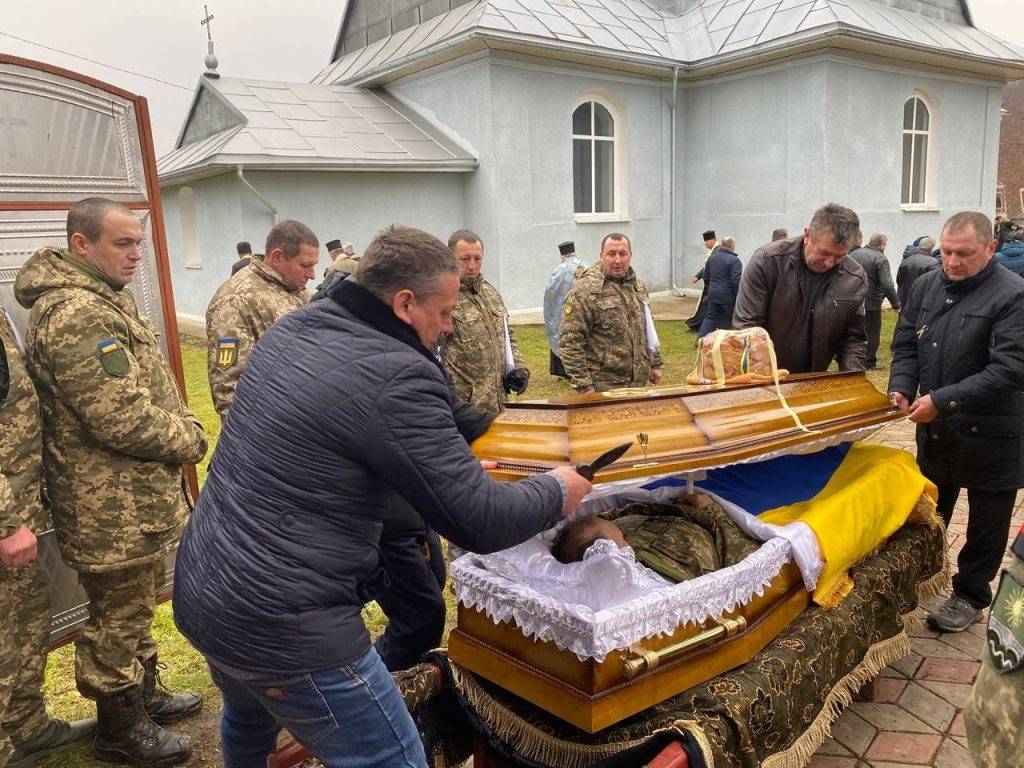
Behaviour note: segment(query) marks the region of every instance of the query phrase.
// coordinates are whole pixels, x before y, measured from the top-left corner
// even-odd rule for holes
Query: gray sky
[[[0,21],[0,32],[74,54],[69,55],[0,35],[0,51],[73,69],[148,97],[158,155],[172,149],[201,70],[206,48],[205,30],[200,24],[204,3],[185,0],[0,0],[4,11]],[[206,0],[215,18],[212,23],[220,72],[226,76],[307,81],[327,64],[346,0]],[[1024,0],[970,0],[977,25],[1024,48]],[[78,58],[84,57],[184,86],[180,89]]]

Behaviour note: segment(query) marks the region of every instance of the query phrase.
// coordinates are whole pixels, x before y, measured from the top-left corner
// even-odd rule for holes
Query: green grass
[[[190,766],[215,766],[221,764],[218,733],[219,693],[208,677],[203,659],[181,636],[174,625],[170,604],[158,606],[153,632],[161,647],[161,660],[170,665],[162,679],[174,690],[192,690],[204,695],[205,707],[202,716],[183,722],[180,729],[192,736],[197,748]],[[210,442],[209,453],[197,469],[201,484],[205,479],[209,460],[213,453],[220,430],[220,420],[213,408],[207,380],[205,345],[199,340],[183,337],[181,344],[183,364],[190,407],[204,423]],[[66,646],[50,654],[47,667],[46,690],[49,709],[55,716],[67,719],[90,716],[94,710],[93,704],[81,698],[75,690],[73,648]],[[523,399],[543,398],[570,394],[566,381],[548,375],[548,348],[543,326],[520,326],[515,329],[518,342],[532,372],[530,386]],[[696,353],[694,339],[682,321],[664,321],[657,323],[665,363],[663,383],[667,385],[682,383],[693,367]],[[878,359],[884,370],[869,372],[869,380],[884,392],[891,358],[888,347],[897,317],[896,313],[887,310],[883,315],[882,342]],[[107,764],[94,760],[88,746],[56,755],[38,765],[66,768],[98,768]],[[374,636],[383,630],[386,620],[376,605],[371,603],[363,613]],[[454,614],[454,602],[450,590],[445,590],[451,618]]]

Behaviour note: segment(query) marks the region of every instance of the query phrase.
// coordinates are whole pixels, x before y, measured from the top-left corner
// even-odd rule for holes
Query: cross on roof
[[[206,4],[204,4],[204,11],[205,17],[201,21],[201,25],[206,26],[207,30],[208,37],[208,41],[212,42],[211,26],[209,22],[210,22],[214,19],[213,15],[209,13],[208,9]]]

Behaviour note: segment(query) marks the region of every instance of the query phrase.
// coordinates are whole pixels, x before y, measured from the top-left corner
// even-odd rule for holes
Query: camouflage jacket
[[[15,280],[15,297],[31,311],[26,339],[26,359],[40,399],[43,427],[43,465],[53,520],[64,561],[79,571],[104,571],[142,564],[160,557],[177,542],[188,513],[183,488],[182,465],[200,461],[208,446],[201,422],[185,407],[152,323],[139,313],[129,290],[116,290],[71,261],[64,249],[42,248],[27,261]]]
[[[633,550],[637,560],[672,582],[679,583],[736,564],[758,549],[760,544],[745,534],[716,501],[703,506],[688,505],[685,501],[677,504],[633,503],[610,515]]]
[[[660,352],[649,352],[644,307],[649,301],[647,288],[631,267],[623,279],[607,275],[602,265],[598,264],[587,270],[570,292],[565,302],[559,338],[559,353],[573,389],[582,392],[590,388],[600,391],[621,387],[642,387],[647,385],[652,368],[662,367]]]
[[[308,302],[310,297],[306,290],[297,288],[261,260],[254,259],[248,269],[244,269],[233,275],[218,288],[209,305],[206,316],[208,347],[208,375],[214,407],[223,419],[232,403],[236,386],[256,342],[277,320]]]
[[[461,282],[457,305],[453,313],[454,330],[445,341],[441,360],[452,379],[457,394],[463,399],[490,413],[499,413],[507,400],[502,383],[505,372],[505,334],[507,311],[499,292],[481,276],[471,281]],[[508,331],[515,369],[526,369],[525,359],[519,350],[512,327]]]
[[[6,538],[24,525],[37,534],[41,534],[45,528],[46,519],[41,500],[42,468],[42,435],[38,399],[7,314],[0,308],[0,538]]]

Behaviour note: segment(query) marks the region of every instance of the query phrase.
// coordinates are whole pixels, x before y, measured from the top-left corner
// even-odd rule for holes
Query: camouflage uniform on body
[[[442,356],[443,365],[452,378],[456,392],[463,399],[490,413],[497,413],[503,410],[507,397],[503,387],[505,371],[505,331],[507,320],[507,311],[500,295],[494,287],[480,276],[461,281],[457,305],[453,312],[454,331],[447,337]],[[509,325],[508,331],[515,369],[526,369],[525,359],[518,347],[513,330]]]
[[[240,271],[222,284],[211,299],[206,316],[208,344],[208,374],[214,406],[222,418],[226,417],[232,403],[236,386],[256,342],[277,320],[308,302],[309,294],[305,289],[294,286],[263,261],[254,259],[248,269]]]
[[[559,353],[572,387],[579,392],[591,388],[600,391],[621,387],[642,387],[648,384],[652,369],[662,367],[660,351],[651,352],[648,347],[644,307],[649,301],[647,288],[631,267],[623,278],[609,276],[602,265],[598,264],[588,269],[569,294],[565,302],[559,338]]]
[[[629,504],[606,517],[615,523],[634,552],[637,560],[672,582],[680,583],[735,564],[758,549],[761,544],[744,533],[719,504],[701,495],[697,504],[684,497],[671,504],[641,502]]]
[[[0,766],[12,753],[12,742],[22,743],[32,740],[45,730],[49,722],[43,699],[42,690],[49,635],[50,607],[48,591],[37,560],[26,567],[8,568],[0,565]],[[46,517],[41,503],[42,441],[38,399],[24,363],[13,329],[4,311],[0,308],[0,538],[6,538],[25,526],[38,536],[46,530]]]
[[[156,652],[148,631],[153,609],[153,574],[179,537],[188,513],[184,492],[182,466],[199,461],[208,447],[201,422],[185,407],[151,321],[139,313],[129,290],[112,288],[98,271],[60,249],[43,248],[28,260],[15,281],[15,296],[31,313],[26,341],[28,369],[36,385],[41,405],[44,441],[43,462],[52,516],[62,557],[74,569],[91,600],[88,619],[76,646],[76,668],[79,690],[89,698],[108,697],[142,684],[142,664]],[[105,661],[118,645],[124,661],[115,670]],[[148,577],[148,586],[143,587],[141,573]]]
[[[1020,765],[1024,751],[1024,528],[1013,546],[1014,558],[1008,570],[1002,575],[998,592],[991,608],[987,634],[987,650],[969,702],[963,714],[971,755],[977,768],[1003,768]]]

